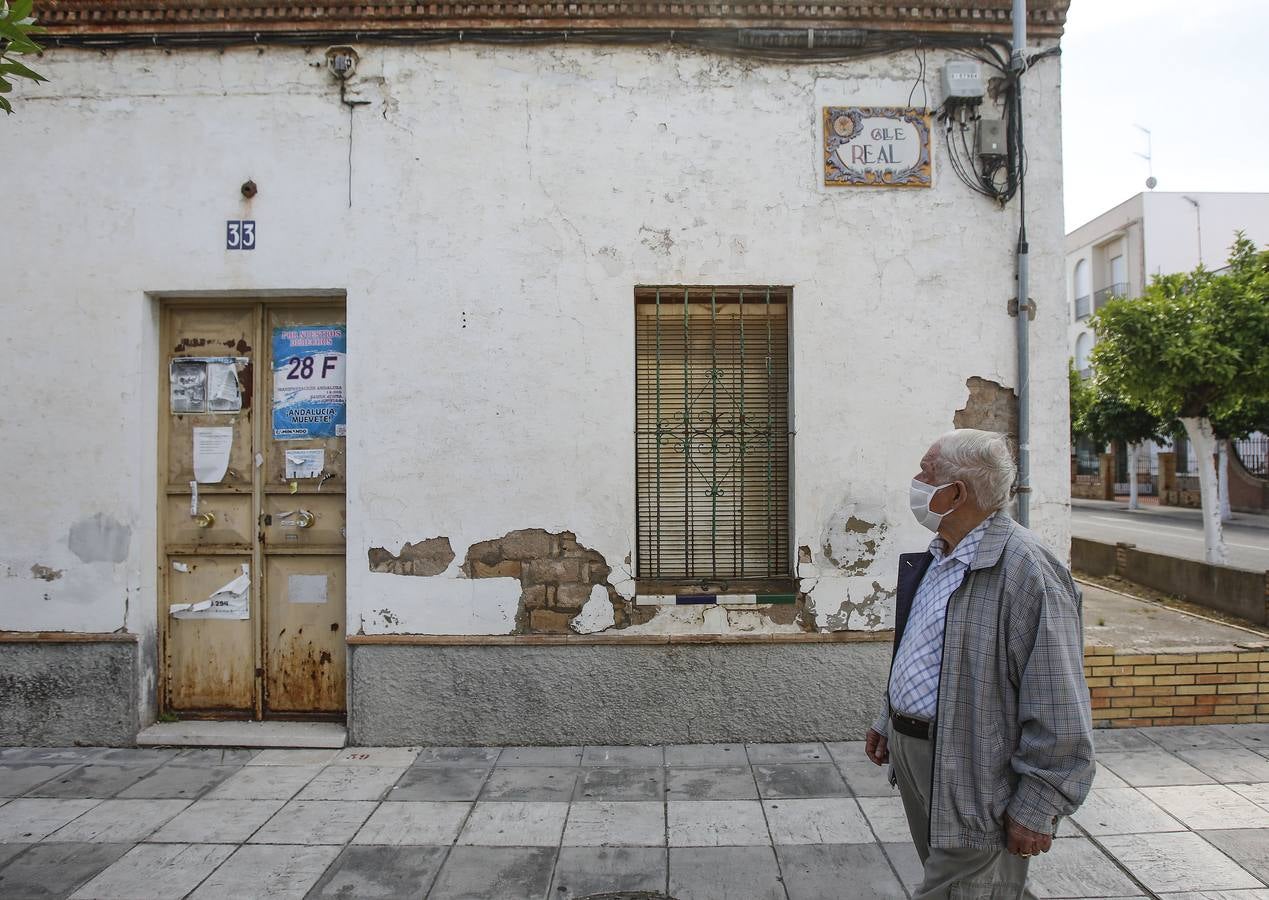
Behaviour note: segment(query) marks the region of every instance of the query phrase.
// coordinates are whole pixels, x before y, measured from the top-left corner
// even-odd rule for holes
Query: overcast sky
[[[1147,162],[1133,153],[1146,151],[1146,137],[1134,124],[1152,130],[1153,170],[1160,191],[1269,191],[1269,42],[1269,3],[1264,0],[1072,0],[1062,44],[1063,136],[1066,232],[1146,188]]]

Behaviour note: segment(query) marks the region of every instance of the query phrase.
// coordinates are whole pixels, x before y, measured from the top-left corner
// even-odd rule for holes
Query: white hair
[[[1001,433],[974,429],[956,429],[943,435],[935,441],[933,448],[937,448],[932,464],[938,483],[961,481],[967,485],[981,508],[994,511],[1001,509],[1008,503],[1017,474],[1017,469],[1007,436]]]

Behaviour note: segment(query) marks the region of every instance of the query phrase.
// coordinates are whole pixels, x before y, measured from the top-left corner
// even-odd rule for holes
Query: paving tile
[[[832,758],[824,745],[818,743],[751,743],[744,745],[749,762],[754,765],[761,764],[832,762]]]
[[[239,770],[208,793],[207,797],[213,799],[290,799],[321,771],[321,767],[316,765],[300,766],[286,766],[274,765],[252,766],[248,765]]]
[[[1153,727],[1143,730],[1146,735],[1157,744],[1167,750],[1172,751],[1227,747],[1232,748],[1240,746],[1239,741],[1229,733],[1206,725],[1195,726],[1175,726]]]
[[[301,900],[339,853],[341,848],[330,846],[249,846],[240,847],[191,894],[189,900],[223,900],[227,897],[278,900]]]
[[[595,767],[582,768],[574,795],[577,800],[650,800],[663,801],[665,794],[665,770],[659,766]]]
[[[1144,788],[1140,791],[1153,802],[1192,829],[1251,828],[1269,828],[1269,812],[1224,785],[1193,785],[1187,786]]]
[[[420,748],[414,747],[353,747],[342,750],[330,765],[342,766],[394,767],[403,768],[413,765],[420,753]]]
[[[779,845],[872,843],[875,838],[856,800],[847,798],[797,799],[764,801],[763,806],[772,841]]]
[[[873,765],[866,757],[864,740],[857,741],[824,742],[823,746],[828,750],[833,761],[839,764],[861,760]]]
[[[331,763],[343,751],[320,748],[295,748],[293,749],[269,749],[259,752],[247,762],[247,766],[323,766]]]
[[[1199,769],[1220,783],[1269,782],[1269,759],[1252,750],[1243,748],[1219,748],[1201,750],[1177,751],[1176,756]]]
[[[207,798],[194,802],[148,838],[148,842],[177,843],[243,843],[287,802],[281,799],[256,800],[214,799]]]
[[[99,758],[106,752],[106,748],[84,747],[12,747],[0,749],[0,764],[6,765],[22,763],[38,763],[52,765],[62,764],[79,765],[89,763]]]
[[[669,894],[677,900],[730,900],[735,897],[750,900],[785,900],[786,896],[774,851],[771,847],[746,846],[742,847],[674,847],[668,852]]]
[[[540,801],[553,800],[566,802],[572,798],[580,770],[575,767],[541,767],[515,766],[493,768],[479,795],[482,800],[526,800]]]
[[[195,748],[182,751],[171,761],[177,765],[240,766],[246,764],[261,752],[255,749],[243,748]]]
[[[34,845],[27,843],[0,843],[0,867],[2,867],[16,856],[28,849]]]
[[[35,843],[98,805],[101,801],[93,799],[49,799],[24,798],[13,800],[0,808],[0,843]]]
[[[556,855],[555,847],[460,847],[451,848],[427,900],[491,900],[495,898],[514,898],[518,900],[543,900],[547,896]]]
[[[664,803],[651,801],[581,802],[571,803],[562,841],[563,846],[666,846],[666,816]]]
[[[475,801],[479,795],[482,787],[490,774],[490,769],[484,768],[445,766],[422,766],[416,765],[407,770],[384,798],[389,801],[407,800],[412,801],[432,800],[439,801]]]
[[[174,897],[184,897],[235,851],[233,846],[220,845],[140,844],[129,851],[72,895],[72,900],[169,900]]]
[[[659,893],[664,891],[666,884],[667,854],[665,849],[642,847],[576,847],[564,846],[559,852],[549,896],[558,900],[572,900],[621,891]]]
[[[444,846],[348,846],[339,856],[308,894],[308,900],[397,900],[408,897],[417,898],[425,896],[440,867],[448,849]]]
[[[881,798],[858,798],[858,803],[879,841],[884,843],[911,840],[911,833],[901,798],[897,796]]]
[[[835,766],[830,763],[819,763],[801,764],[765,764],[752,766],[760,798],[779,798],[848,797],[852,794]]]
[[[1110,769],[1101,763],[1101,757],[1098,757],[1094,774],[1093,789],[1125,788],[1131,786]]]
[[[188,806],[191,801],[181,800],[106,800],[45,838],[49,842],[125,842],[131,844],[142,840]]]
[[[1108,836],[1101,839],[1102,846],[1125,866],[1141,883],[1154,892],[1204,891],[1263,887],[1257,879],[1199,836],[1192,833],[1172,833],[1168,834],[1129,834]]]
[[[1222,829],[1202,831],[1201,837],[1218,848],[1240,865],[1269,885],[1269,832],[1263,829]]]
[[[1269,723],[1240,724],[1215,726],[1217,730],[1232,737],[1241,744],[1254,749],[1269,750]]]
[[[883,843],[882,847],[905,887],[911,892],[920,885],[924,877],[924,867],[910,839],[901,843]]]
[[[555,847],[559,845],[567,815],[569,804],[558,802],[516,802],[480,801],[475,805],[458,839],[458,843],[464,845],[538,847]]]
[[[419,752],[413,764],[417,766],[447,766],[492,767],[501,753],[501,748],[481,747],[426,747]]]
[[[130,843],[60,843],[34,845],[22,856],[0,870],[0,897],[19,899],[67,897],[76,889],[117,860],[134,845]]]
[[[582,766],[663,766],[665,754],[661,746],[585,746],[581,762]]]
[[[448,845],[454,842],[473,805],[469,802],[410,801],[380,804],[353,838],[353,844],[394,845]]]
[[[1230,789],[1264,809],[1269,810],[1269,782],[1252,784],[1229,784]]]
[[[373,801],[310,801],[292,800],[285,805],[249,838],[248,842],[254,844],[343,844],[348,842],[368,818],[378,804]]]
[[[1129,896],[1140,889],[1088,838],[1078,838],[1055,839],[1049,852],[1040,855],[1032,860],[1029,869],[1029,887],[1038,898],[1101,897]]]
[[[349,765],[328,765],[304,787],[296,797],[303,800],[381,800],[406,771],[406,766],[391,767]]]
[[[1250,889],[1246,890],[1221,890],[1174,893],[1165,893],[1157,896],[1162,900],[1269,900],[1269,889]]]
[[[1083,805],[1071,817],[1084,831],[1093,836],[1120,834],[1137,834],[1176,831],[1184,831],[1184,826],[1135,789],[1121,789],[1091,790]]]
[[[194,800],[236,773],[241,768],[237,766],[204,766],[168,764],[156,770],[117,795],[121,799],[181,799]]]
[[[0,765],[0,797],[11,798],[20,797],[28,791],[54,778],[69,772],[74,766],[70,764],[53,765],[47,764],[33,763],[31,764],[12,764]]]
[[[92,764],[81,766],[51,780],[28,792],[26,796],[72,799],[82,799],[86,798],[105,799],[111,798],[140,781],[153,769],[159,766],[155,764],[116,765]]]
[[[889,783],[889,766],[877,766],[861,754],[858,758],[834,756],[838,767],[852,793],[857,796],[890,796],[897,794],[897,789]]]
[[[752,769],[747,765],[718,767],[683,767],[675,766],[667,768],[667,797],[671,800],[740,800],[757,799],[759,795]]]
[[[580,765],[582,754],[582,748],[577,746],[564,746],[560,747],[508,747],[503,749],[497,761],[497,766],[573,766]]]
[[[1105,752],[1142,751],[1158,750],[1160,746],[1148,737],[1147,733],[1155,729],[1147,729],[1127,728],[1125,729],[1095,729],[1093,733],[1095,751],[1099,755]]]
[[[849,885],[849,897],[853,900],[887,900],[903,896],[903,889],[880,846],[873,844],[820,844],[777,846],[776,851],[789,900],[821,900],[842,895],[843,885]]]
[[[105,750],[95,762],[101,764],[124,766],[147,766],[151,769],[169,762],[176,757],[179,751],[174,749],[121,748]]]
[[[1121,753],[1115,752],[1099,753],[1096,758],[1098,766],[1109,769],[1132,787],[1172,785],[1210,784],[1215,780],[1170,752],[1159,750]]]
[[[689,847],[767,845],[770,841],[761,803],[755,800],[696,801],[672,801],[667,802],[668,839],[671,847]]]
[[[747,766],[748,762],[744,745],[739,743],[669,745],[664,748],[666,766],[694,767]]]

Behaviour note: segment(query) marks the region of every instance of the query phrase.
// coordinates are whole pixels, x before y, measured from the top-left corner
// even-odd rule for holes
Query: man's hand
[[[1006,814],[1004,818],[1007,841],[1007,848],[1010,853],[1024,858],[1049,851],[1052,843],[1051,835],[1034,832],[1022,826],[1013,820]]]
[[[888,740],[886,736],[869,727],[866,738],[866,754],[870,760],[879,766],[885,765],[889,761]]]

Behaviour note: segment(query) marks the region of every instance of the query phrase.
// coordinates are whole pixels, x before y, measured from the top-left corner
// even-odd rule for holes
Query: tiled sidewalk
[[[897,798],[878,769],[865,760],[860,742],[832,744],[705,745],[640,748],[468,748],[233,751],[210,750],[8,749],[1,752],[0,798],[0,897],[151,898],[480,898],[576,898],[616,890],[664,892],[679,900],[814,900],[903,897],[920,872]],[[1039,897],[1269,900],[1269,725],[1099,731],[1100,772],[1090,801],[1061,831],[1053,851],[1033,866],[1033,888]]]

